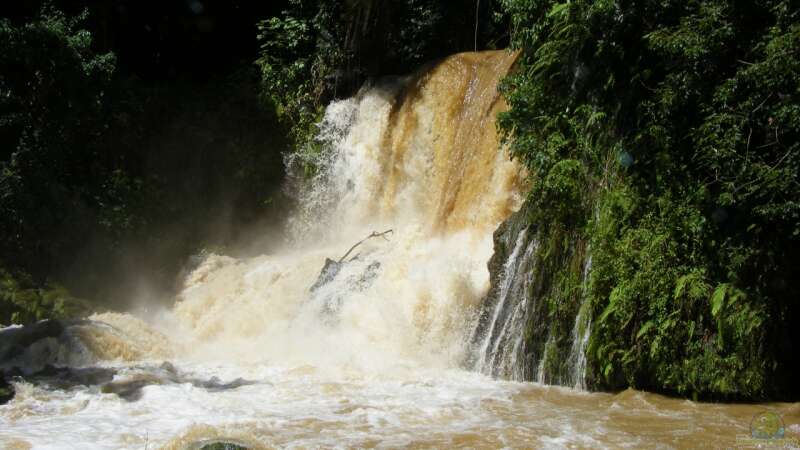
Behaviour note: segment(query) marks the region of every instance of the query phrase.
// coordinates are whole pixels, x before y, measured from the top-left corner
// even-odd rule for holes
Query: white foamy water
[[[518,206],[523,174],[498,145],[493,118],[504,107],[495,89],[516,57],[503,51],[452,56],[430,70],[393,85],[365,89],[357,97],[330,105],[320,131],[325,151],[316,158],[318,174],[300,193],[301,209],[293,219],[296,244],[280,253],[244,260],[211,254],[188,278],[174,308],[144,317],[107,313],[68,327],[59,338],[48,338],[15,360],[20,366],[39,369],[48,364],[72,367],[16,383],[17,397],[0,408],[0,447],[26,449],[106,449],[195,448],[218,438],[256,448],[444,448],[678,446],[702,442],[729,443],[745,432],[752,409],[716,407],[627,391],[615,396],[496,380],[462,368],[480,302],[488,290],[489,276],[486,264],[492,252],[492,231]],[[312,290],[327,258],[332,259],[335,275]],[[358,240],[391,228],[391,233],[364,241],[341,264],[336,263]]]
[[[311,366],[284,367],[271,364],[202,364],[182,362],[179,369],[187,376],[218,377],[220,384],[243,378],[255,383],[217,392],[185,383],[145,386],[138,399],[128,401],[114,394],[98,392],[97,388],[46,389],[18,382],[18,397],[10,404],[0,408],[0,448],[75,449],[198,448],[198,444],[215,440],[235,442],[255,448],[724,448],[754,443],[748,439],[750,419],[766,408],[780,412],[787,422],[789,435],[798,433],[798,405],[706,405],[627,390],[618,395],[585,393],[564,388],[493,380],[479,374],[456,369],[405,368],[393,373],[369,374],[355,372],[335,375]],[[153,372],[153,367],[130,366],[119,371],[116,380],[134,379],[139,374]],[[784,441],[788,448],[796,448],[796,441]]]
[[[362,377],[357,375],[329,377],[310,367],[282,368],[270,365],[240,366],[215,366],[186,364],[181,369],[204,376],[215,375],[224,380],[239,377],[260,380],[255,384],[223,392],[212,392],[185,384],[144,387],[141,399],[131,403],[112,394],[99,394],[83,388],[69,393],[42,390],[29,385],[19,385],[20,397],[13,406],[13,417],[6,417],[6,434],[0,441],[9,446],[16,439],[40,448],[143,448],[148,442],[154,447],[195,442],[218,437],[254,444],[299,447],[367,446],[380,443],[383,447],[398,447],[425,441],[444,445],[455,435],[469,435],[488,426],[506,428],[497,413],[482,407],[483,402],[508,403],[521,386],[492,383],[475,374],[458,371],[400,370],[396,376]],[[501,441],[502,433],[494,437]]]

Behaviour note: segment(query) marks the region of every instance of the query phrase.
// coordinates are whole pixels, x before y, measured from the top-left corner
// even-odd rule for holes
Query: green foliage
[[[0,19],[0,250],[0,260],[18,282],[3,288],[2,320],[10,320],[11,314],[23,321],[68,314],[79,310],[48,299],[56,280],[81,297],[90,298],[107,307],[122,307],[137,289],[168,290],[185,259],[204,246],[230,244],[250,229],[276,225],[267,215],[282,205],[276,192],[283,175],[282,151],[287,147],[273,110],[258,99],[258,72],[250,66],[204,82],[181,80],[170,82],[147,82],[115,72],[115,55],[97,52],[91,33],[81,27],[91,23],[86,12],[73,18],[47,6],[38,16]]]
[[[0,324],[25,324],[51,318],[63,318],[77,316],[86,313],[91,310],[89,303],[84,300],[73,297],[64,287],[56,284],[51,284],[41,288],[36,286],[28,276],[14,276],[0,266]]]
[[[566,225],[577,224],[584,220],[586,213],[583,194],[586,184],[586,178],[582,164],[578,160],[565,159],[558,162],[551,167],[546,177],[539,183],[536,194],[541,195],[539,202],[543,208],[537,211],[546,211],[553,215],[547,220],[553,220]]]
[[[536,183],[530,197],[536,211],[531,220],[544,226],[558,221],[590,243],[593,264],[588,293],[595,317],[588,353],[592,385],[607,388],[635,387],[718,398],[794,395],[788,377],[797,366],[789,355],[795,354],[798,288],[791,282],[800,275],[794,256],[800,243],[800,143],[800,67],[797,56],[800,45],[799,11],[792,2],[779,0],[690,2],[534,1],[504,0],[513,28],[513,45],[522,50],[518,72],[506,80],[503,87],[511,109],[499,119],[512,153],[527,165]]]
[[[264,94],[269,102],[274,104],[279,117],[288,127],[295,142],[305,142],[311,140],[309,135],[321,112],[321,98],[326,88],[325,79],[342,59],[342,54],[332,41],[333,37],[324,27],[324,20],[331,15],[331,5],[318,9],[309,7],[309,2],[294,0],[289,3],[293,10],[286,10],[283,17],[274,17],[259,23],[258,27],[259,31],[258,38],[261,43],[261,56],[256,62],[261,71]]]
[[[105,125],[102,108],[105,91],[114,68],[114,58],[112,54],[97,55],[91,51],[91,36],[84,30],[77,29],[77,24],[85,17],[69,18],[55,11],[46,11],[38,21],[15,26],[5,19],[0,19],[0,108],[0,227],[0,249],[5,258],[25,266],[56,258],[61,252],[70,251],[69,241],[86,229],[80,198],[81,187],[91,178],[98,176],[93,145]]]

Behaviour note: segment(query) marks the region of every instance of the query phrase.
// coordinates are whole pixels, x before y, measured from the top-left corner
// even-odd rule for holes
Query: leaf
[[[616,309],[614,303],[610,303],[604,310],[599,317],[598,320],[601,323],[605,321],[609,315],[613,313]]]
[[[603,374],[606,380],[608,380],[613,369],[613,365],[610,361],[604,366],[603,370]]]
[[[727,283],[723,283],[718,286],[715,290],[712,296],[711,301],[712,311],[712,316],[717,317],[721,312],[724,306],[725,301],[728,288],[729,285]]]
[[[655,326],[655,322],[651,320],[649,321],[648,321],[641,327],[636,336],[637,341],[638,340],[652,328]]]
[[[561,3],[553,5],[552,9],[548,12],[547,17],[551,18],[555,16],[560,16],[564,14],[566,9],[569,7],[569,2],[565,2],[567,3]]]
[[[688,274],[678,278],[674,292],[674,298],[677,299],[681,297],[685,288],[687,281],[692,274]]]

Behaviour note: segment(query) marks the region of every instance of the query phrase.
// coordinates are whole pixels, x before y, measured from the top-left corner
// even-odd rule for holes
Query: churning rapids
[[[315,162],[321,170],[303,191],[292,225],[296,243],[279,253],[242,261],[211,254],[188,276],[174,308],[146,316],[104,313],[53,331],[8,362],[35,376],[15,379],[16,398],[0,408],[0,447],[22,449],[200,448],[206,443],[221,439],[254,448],[403,447],[576,447],[733,446],[748,436],[751,417],[767,407],[781,412],[789,423],[797,423],[797,405],[708,405],[631,391],[613,395],[493,379],[465,367],[481,301],[490,286],[486,264],[492,253],[492,231],[520,205],[525,173],[502,151],[494,131],[495,114],[506,106],[495,89],[516,58],[506,51],[455,55],[413,76],[365,87],[356,97],[331,104],[320,126],[320,145],[325,149]],[[392,229],[391,233],[365,241],[339,263],[339,257],[364,236]],[[326,258],[334,259],[321,277]]]

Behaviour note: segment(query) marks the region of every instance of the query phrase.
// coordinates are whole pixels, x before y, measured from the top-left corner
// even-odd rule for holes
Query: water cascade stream
[[[549,236],[543,231],[535,228],[527,218],[530,206],[526,203],[521,210],[515,213],[498,228],[494,236],[494,253],[490,261],[491,288],[485,300],[471,337],[472,351],[468,360],[469,366],[484,374],[519,381],[535,381],[539,383],[567,386],[581,390],[586,388],[586,352],[591,330],[591,320],[586,293],[591,267],[591,256],[582,242],[571,237],[567,238],[567,251],[556,252],[547,249]],[[554,265],[558,267],[579,267],[577,295],[571,291],[565,296],[559,296],[560,285],[554,282],[551,269]],[[550,318],[553,298],[565,303],[573,322],[570,330],[559,329],[558,324]]]
[[[222,440],[256,448],[380,447],[392,448],[620,446],[731,444],[748,430],[749,421],[760,405],[704,405],[631,391],[611,395],[512,381],[532,379],[539,360],[523,337],[533,303],[524,293],[536,288],[537,233],[506,220],[522,206],[525,173],[500,147],[495,131],[495,115],[505,107],[496,84],[511,69],[517,55],[502,51],[454,55],[407,78],[381,81],[362,89],[355,97],[330,104],[320,127],[321,154],[301,157],[317,166],[316,176],[300,192],[300,207],[292,222],[294,240],[281,252],[244,260],[210,254],[186,279],[174,308],[142,315],[105,313],[43,333],[39,341],[5,361],[5,368],[18,367],[23,377],[15,378],[16,398],[0,408],[0,448],[85,449],[200,448],[205,443]],[[574,330],[570,385],[582,387],[585,345],[591,324],[580,313]],[[355,243],[371,234],[392,229],[391,233],[363,242],[346,259],[338,260]],[[799,415],[795,405],[774,405],[788,415]],[[320,278],[327,257],[334,262]]]

